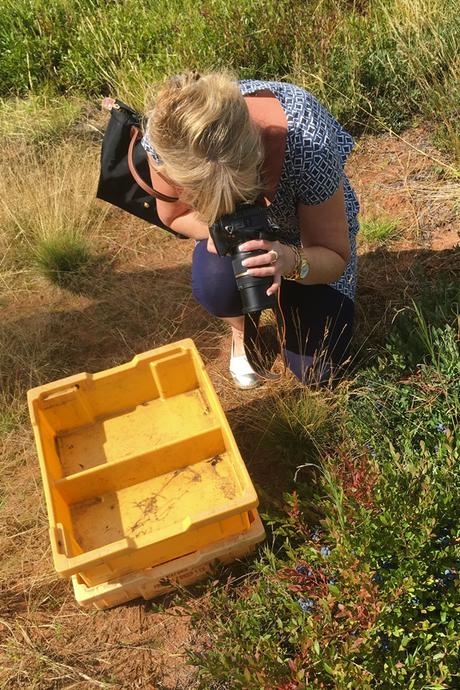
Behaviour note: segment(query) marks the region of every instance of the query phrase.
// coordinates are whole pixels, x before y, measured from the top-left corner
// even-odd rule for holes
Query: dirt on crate
[[[49,286],[42,278],[3,295],[2,331],[0,341],[8,355],[0,372],[2,388],[22,412],[0,438],[0,544],[2,549],[0,619],[0,684],[6,688],[118,688],[150,690],[191,690],[198,687],[195,669],[186,663],[187,651],[199,649],[203,641],[191,621],[190,613],[168,595],[161,610],[141,600],[107,611],[87,611],[77,608],[69,582],[57,578],[52,566],[45,505],[33,440],[22,400],[28,387],[72,373],[101,370],[131,359],[135,354],[184,337],[192,337],[201,353],[263,503],[275,488],[281,498],[287,472],[280,473],[276,447],[270,453],[260,444],[272,412],[274,396],[281,395],[279,385],[272,382],[258,389],[242,392],[235,389],[228,374],[230,336],[224,324],[209,317],[190,295],[192,242],[178,240],[114,208],[108,214],[101,241],[103,256],[97,270],[71,291]],[[350,159],[347,171],[360,198],[363,219],[390,217],[397,222],[397,234],[384,244],[359,241],[360,260],[356,335],[357,349],[371,346],[373,336],[387,332],[396,311],[420,293],[420,270],[429,280],[441,272],[459,277],[459,183],[450,174],[444,155],[433,147],[429,127],[421,126],[400,136],[363,136]],[[199,609],[206,595],[191,595],[192,608]],[[145,512],[154,508],[153,504],[145,503]]]

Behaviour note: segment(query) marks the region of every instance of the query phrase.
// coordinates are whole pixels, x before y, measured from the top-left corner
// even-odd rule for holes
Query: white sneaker
[[[261,385],[261,379],[252,368],[246,356],[247,355],[233,356],[234,347],[234,343],[232,339],[232,347],[229,370],[236,386],[241,389],[250,389]]]

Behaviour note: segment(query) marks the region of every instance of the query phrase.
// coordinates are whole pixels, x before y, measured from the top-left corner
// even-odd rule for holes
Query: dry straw
[[[14,265],[25,265],[36,262],[46,247],[54,246],[67,247],[69,257],[78,255],[77,248],[90,254],[90,246],[97,238],[109,208],[95,201],[95,194],[99,165],[97,158],[98,151],[81,142],[70,141],[57,147],[35,148],[24,145],[17,147],[9,144],[4,152],[2,170],[0,177],[0,246],[3,256],[3,271]]]

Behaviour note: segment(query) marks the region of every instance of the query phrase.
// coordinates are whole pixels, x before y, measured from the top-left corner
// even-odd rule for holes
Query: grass
[[[59,351],[61,344],[60,336],[53,331],[53,326],[49,319],[39,317],[32,320],[32,326],[26,327],[26,319],[15,324],[10,319],[5,321],[0,336],[0,426],[5,434],[22,426],[27,421],[26,398],[26,391],[42,382],[67,374],[65,359]]]
[[[116,684],[109,681],[102,681],[91,676],[83,658],[74,659],[71,664],[60,657],[49,642],[43,639],[38,628],[29,628],[18,623],[13,627],[9,627],[10,638],[7,644],[2,645],[5,661],[3,672],[5,687],[26,687],[32,690],[41,690],[51,677],[56,687],[77,687],[84,684],[88,687],[108,689],[116,687]]]
[[[13,382],[7,380],[2,369],[7,366],[6,357],[4,357],[2,365],[0,369],[0,376],[3,386],[0,396],[0,438],[6,437],[11,432],[20,427],[26,420],[26,415],[23,398],[24,391],[17,380]],[[5,348],[5,342],[1,342],[1,347]]]
[[[65,287],[77,283],[79,278],[91,264],[93,259],[89,242],[79,234],[66,232],[50,237],[45,237],[39,240],[34,250],[34,263],[41,274],[52,282]]]
[[[55,145],[71,131],[80,118],[83,106],[83,100],[75,97],[62,98],[44,93],[36,94],[32,93],[23,98],[15,97],[4,98],[0,99],[0,138],[11,145],[21,145],[25,143],[37,145],[50,144]]]
[[[231,688],[294,690],[317,688],[381,688],[446,689],[455,687],[460,678],[459,595],[460,515],[458,507],[458,463],[460,447],[454,433],[458,425],[460,371],[457,328],[452,311],[455,295],[451,289],[442,313],[452,316],[433,322],[433,314],[419,305],[404,314],[392,337],[372,366],[360,372],[355,381],[338,391],[333,404],[323,397],[322,405],[329,405],[328,426],[317,413],[309,392],[303,404],[314,412],[306,416],[297,414],[302,405],[298,398],[281,400],[277,425],[284,425],[283,443],[286,457],[296,455],[303,432],[309,444],[301,443],[306,457],[295,473],[287,466],[292,485],[285,497],[285,512],[264,515],[266,524],[271,524],[269,543],[242,583],[230,581],[209,596],[205,609],[196,618],[209,641],[206,649],[190,656],[200,670],[201,688]],[[312,464],[311,447],[318,451]],[[414,365],[414,351],[418,351],[418,364]]]
[[[398,224],[395,219],[388,217],[382,217],[378,218],[366,218],[361,220],[360,225],[360,235],[363,240],[370,243],[383,243],[393,238],[397,232],[398,228]]]
[[[445,154],[412,146],[407,153],[431,158],[430,168],[403,168],[401,174],[422,238],[439,225],[456,225],[460,208],[458,180],[459,20],[455,4],[447,0],[395,0],[288,2],[193,3],[188,0],[107,3],[99,0],[3,1],[0,19],[1,67],[0,135],[3,146],[0,182],[0,303],[3,321],[0,336],[0,494],[3,598],[0,679],[1,687],[120,687],[125,685],[238,690],[374,689],[447,690],[460,684],[458,455],[459,366],[454,252],[414,252],[414,268],[385,247],[398,231],[413,239],[413,219],[385,217],[385,199],[362,225],[362,237],[376,249],[362,257],[359,332],[360,353],[352,373],[336,387],[305,391],[290,383],[258,393],[246,405],[226,384],[219,355],[224,338],[221,324],[213,326],[189,299],[189,254],[179,246],[172,255],[168,239],[129,217],[115,214],[106,224],[107,207],[94,201],[99,149],[88,136],[81,137],[82,124],[102,92],[115,94],[141,109],[147,89],[164,76],[188,68],[230,67],[241,77],[288,79],[311,89],[353,131],[391,131],[426,118]],[[176,599],[186,608],[177,610],[171,597],[159,605],[134,605],[92,616],[77,610],[68,586],[52,572],[45,507],[25,401],[26,389],[77,371],[96,371],[127,360],[137,352],[192,335],[207,362],[258,491],[269,537],[258,558],[216,572],[216,580]],[[185,672],[179,657],[185,645],[201,679]],[[92,261],[108,248],[110,261],[106,271],[95,271]],[[197,638],[170,623],[185,619],[191,613]],[[99,122],[88,124],[99,144]],[[167,650],[162,657],[154,654],[160,643]]]
[[[4,155],[7,162],[0,183],[2,199],[0,210],[0,245],[3,249],[3,265],[5,269],[17,266],[28,266],[52,281],[62,283],[67,277],[74,278],[90,263],[96,240],[102,227],[109,207],[95,201],[95,192],[98,173],[98,151],[74,139],[53,148],[38,149],[28,146],[17,151],[11,143],[6,144]]]
[[[4,0],[0,29],[4,58],[0,75],[4,95],[40,94],[43,89],[96,96],[109,91],[129,99],[136,107],[141,107],[146,84],[153,84],[164,77],[190,68],[209,69],[222,67],[235,69],[240,77],[287,79],[312,89],[345,125],[352,128],[399,129],[419,115],[438,121],[440,138],[450,150],[458,151],[458,130],[455,123],[458,112],[460,25],[455,5],[451,0],[371,0],[360,2],[315,0],[311,3],[284,0],[274,5],[246,0],[231,6],[221,0],[196,4],[188,0],[175,0],[166,7],[156,0],[141,4],[132,0],[109,4],[98,0],[56,0],[52,3]]]

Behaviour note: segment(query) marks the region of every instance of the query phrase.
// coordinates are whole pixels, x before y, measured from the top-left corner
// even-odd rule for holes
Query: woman
[[[358,230],[358,201],[342,169],[353,146],[353,140],[311,94],[291,84],[248,80],[237,82],[226,74],[216,73],[201,75],[190,73],[169,79],[160,90],[151,111],[143,143],[148,155],[153,187],[164,194],[179,198],[174,204],[158,200],[157,210],[161,220],[170,228],[196,240],[192,266],[192,288],[194,296],[210,313],[227,321],[233,332],[230,371],[235,382],[240,388],[251,388],[260,382],[244,355],[243,340],[244,318],[229,256],[219,257],[209,236],[209,226],[220,216],[234,211],[236,203],[256,201],[263,194],[270,216],[280,228],[282,239],[278,241],[254,240],[243,244],[242,250],[262,249],[266,252],[247,259],[245,265],[250,274],[274,278],[268,294],[280,291],[279,299],[286,323],[285,355],[289,367],[302,382],[312,375],[322,378],[343,361],[351,338],[354,308],[353,302],[356,280],[355,236]]]

